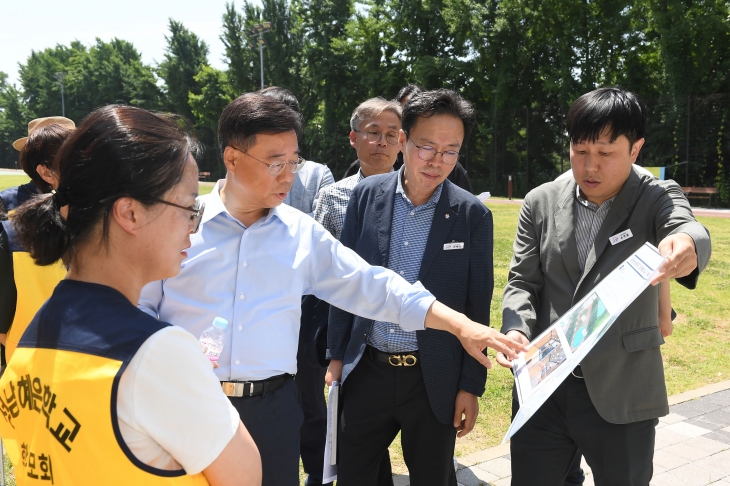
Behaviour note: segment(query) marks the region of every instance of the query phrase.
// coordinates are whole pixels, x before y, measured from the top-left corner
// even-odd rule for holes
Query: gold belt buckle
[[[417,363],[417,358],[410,354],[406,355],[389,355],[388,358],[389,363],[393,366],[404,366],[408,367],[413,366]]]

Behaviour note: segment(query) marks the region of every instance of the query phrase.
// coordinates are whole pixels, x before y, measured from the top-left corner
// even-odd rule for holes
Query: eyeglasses
[[[291,173],[297,173],[306,164],[306,160],[300,156],[299,156],[297,160],[288,162],[284,161],[275,161],[270,164],[255,157],[234,146],[230,146],[234,149],[262,163],[268,167],[268,171],[270,175],[275,176],[281,173],[288,164]]]
[[[399,142],[398,132],[390,132],[384,133],[372,130],[365,132],[357,131],[355,132],[364,134],[370,143],[376,143],[381,141],[383,135],[388,144],[395,145]]]
[[[204,211],[205,207],[205,203],[197,199],[196,202],[193,206],[184,206],[169,202],[158,198],[153,198],[156,202],[181,209],[186,210],[191,212],[189,223],[193,228],[191,233],[196,233],[199,229]]]
[[[412,139],[408,139],[418,150],[418,156],[424,161],[430,161],[434,159],[437,154],[442,154],[442,163],[446,165],[453,165],[458,161],[459,152],[455,151],[446,151],[440,152],[436,151],[433,147],[427,146],[419,146],[415,144]]]

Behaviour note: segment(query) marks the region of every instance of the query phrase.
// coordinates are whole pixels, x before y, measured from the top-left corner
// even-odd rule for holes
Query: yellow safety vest
[[[119,293],[109,287],[64,279],[30,324],[0,381],[0,433],[15,469],[16,484],[21,485],[167,485],[203,486],[209,484],[203,474],[187,475],[184,470],[161,470],[142,463],[132,454],[122,439],[117,420],[117,398],[119,379],[131,359],[148,337],[168,325],[142,313]],[[182,428],[169,431],[173,434],[185,434]]]
[[[24,331],[42,305],[51,295],[55,286],[66,276],[67,270],[60,261],[49,266],[39,266],[35,264],[30,255],[18,242],[11,220],[1,222],[8,237],[9,248],[12,253],[14,279],[18,297],[13,322],[6,338],[6,362],[10,360]]]

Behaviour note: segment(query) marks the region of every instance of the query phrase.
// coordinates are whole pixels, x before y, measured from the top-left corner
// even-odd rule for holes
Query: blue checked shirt
[[[427,202],[417,207],[413,205],[407,197],[402,186],[403,169],[401,168],[398,175],[393,214],[388,264],[388,268],[397,273],[410,283],[415,283],[418,279],[421,264],[429,235],[436,206],[441,195],[443,184],[439,185]],[[374,321],[368,336],[367,343],[382,351],[389,353],[397,353],[418,350],[416,334],[402,331],[398,325],[390,322]]]

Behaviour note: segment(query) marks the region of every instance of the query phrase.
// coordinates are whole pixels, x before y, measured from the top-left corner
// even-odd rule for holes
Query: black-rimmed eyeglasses
[[[438,152],[432,147],[424,145],[423,146],[419,146],[411,139],[408,140],[418,149],[418,156],[424,161],[430,161],[434,159],[438,154],[442,154],[442,163],[446,165],[455,165],[458,159],[459,152],[455,151],[448,151]]]
[[[288,162],[284,161],[275,161],[272,163],[268,163],[261,160],[236,147],[230,146],[234,149],[260,162],[268,167],[269,174],[273,176],[279,175],[288,164],[291,173],[296,173],[306,164],[306,160],[300,156],[299,156],[297,160]]]

